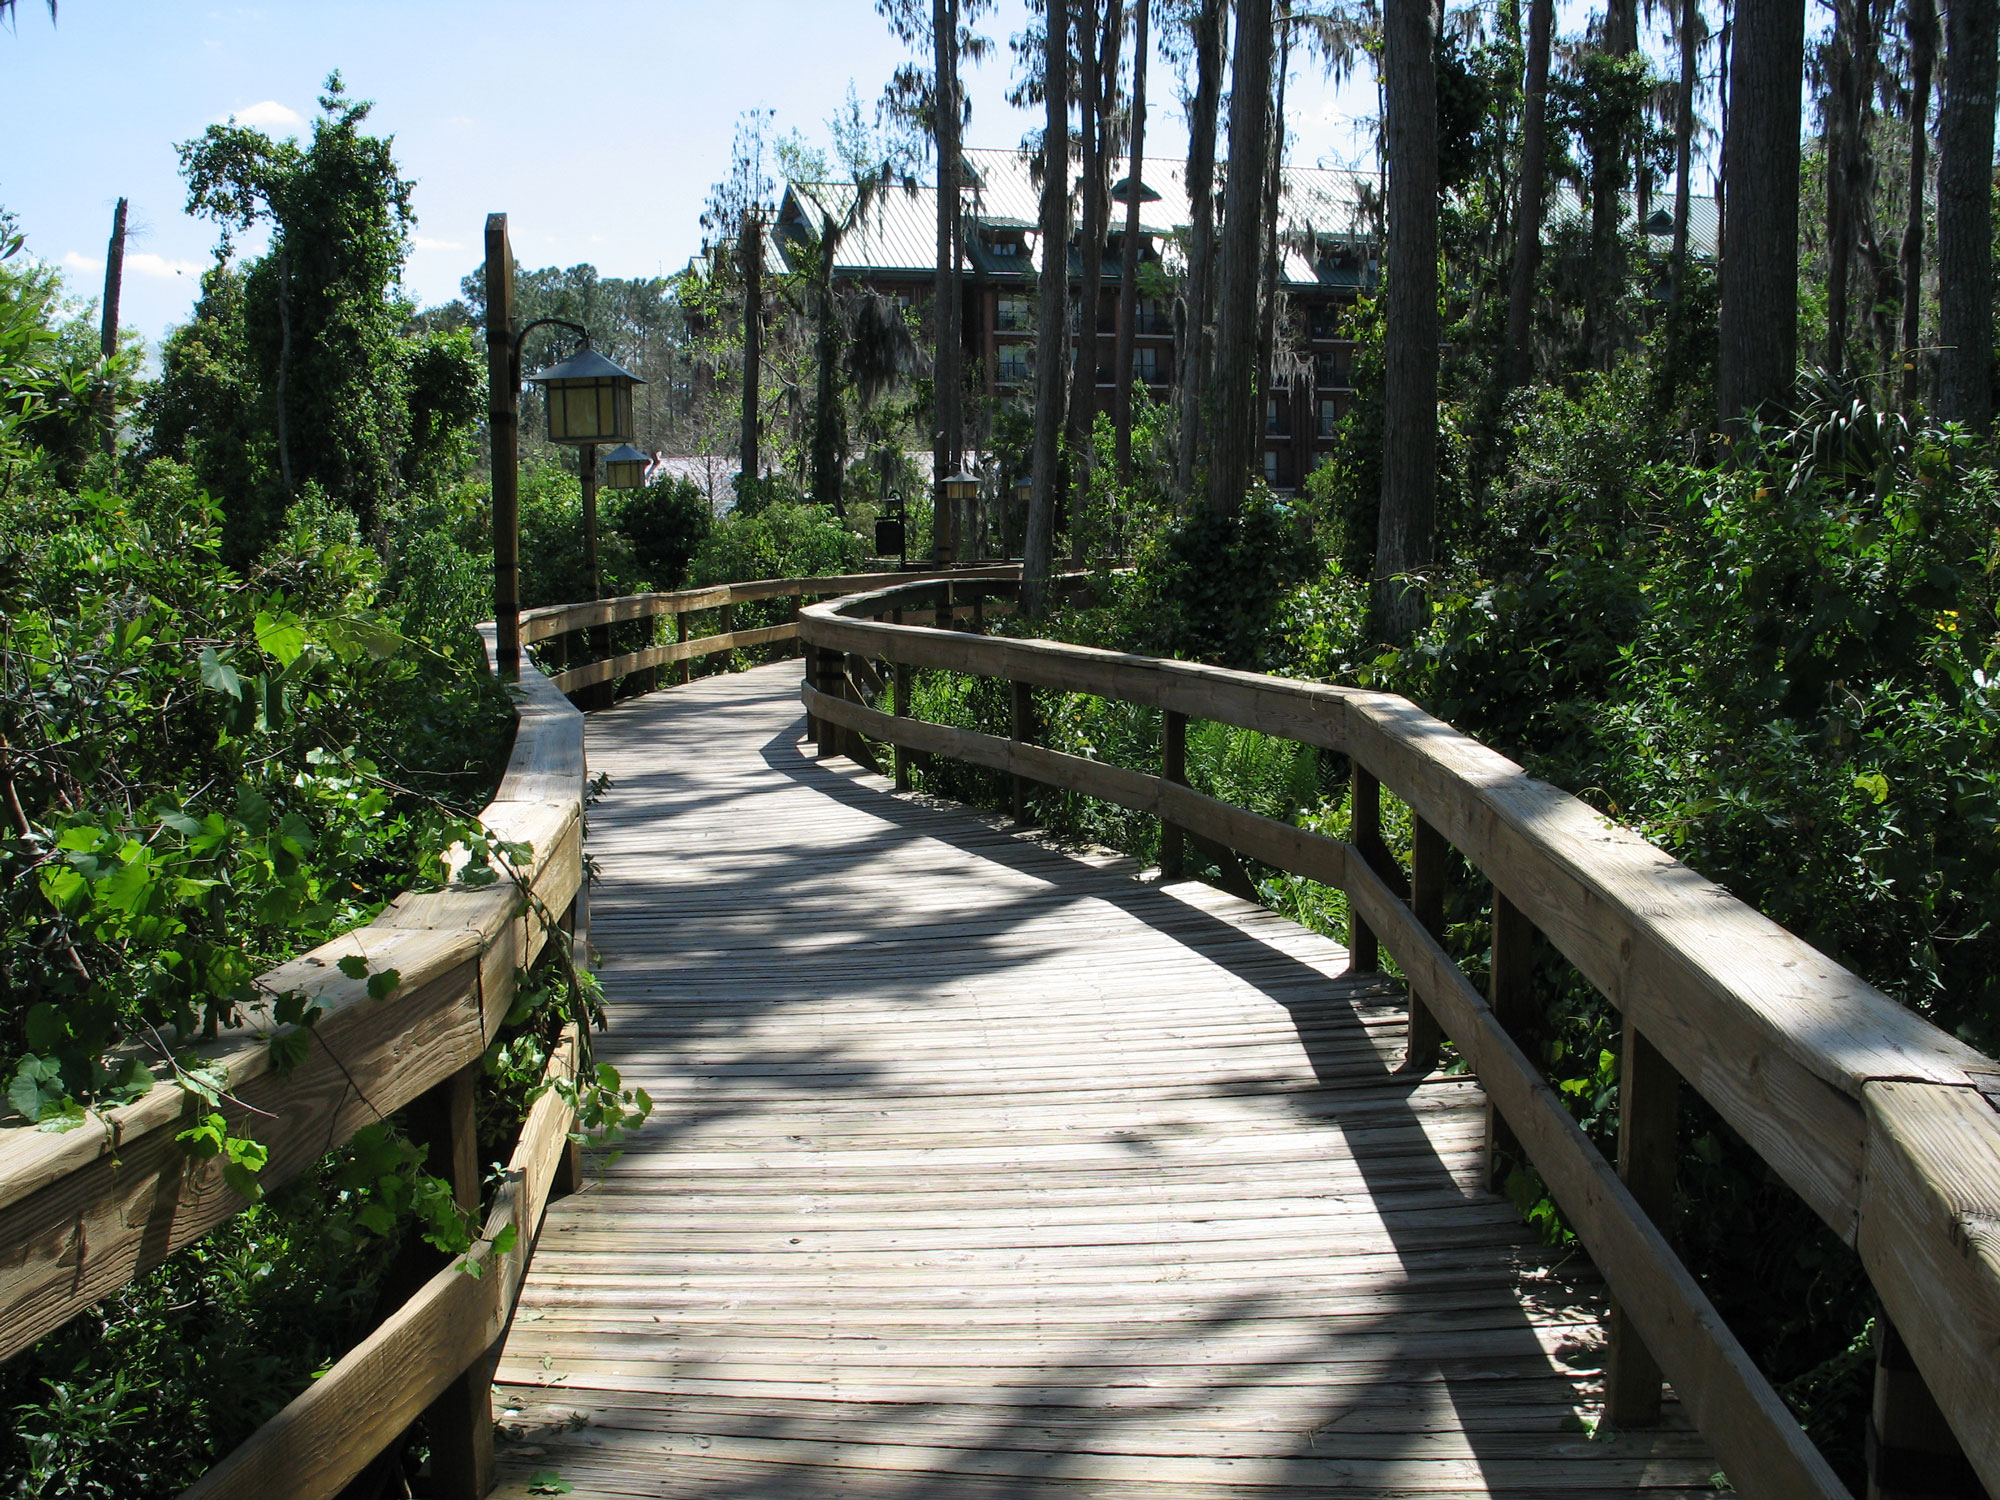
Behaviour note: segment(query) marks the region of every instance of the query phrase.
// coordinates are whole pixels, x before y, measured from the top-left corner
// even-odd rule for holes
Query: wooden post
[[[719,628],[718,633],[725,636],[733,633],[733,603],[724,603],[719,612]],[[733,649],[727,653],[728,657],[725,668],[733,667]]]
[[[1899,1332],[1879,1309],[1873,1330],[1877,1361],[1872,1403],[1866,1434],[1867,1500],[1977,1500],[1985,1491],[1927,1386]]]
[[[426,1412],[425,1423],[430,1437],[433,1493],[445,1500],[481,1500],[494,1483],[493,1423],[490,1388],[492,1359],[484,1356],[446,1388]],[[427,1170],[450,1181],[458,1208],[476,1216],[480,1206],[480,1175],[475,1110],[475,1089],[484,1069],[476,1062],[451,1076],[407,1106],[403,1120],[412,1139],[428,1147]]]
[[[1387,855],[1380,833],[1380,798],[1378,780],[1355,760],[1352,764],[1350,786],[1350,844],[1369,866],[1381,874],[1381,855]],[[1350,904],[1350,972],[1372,972],[1379,969],[1379,949],[1376,934],[1353,912]]]
[[[1679,1079],[1671,1065],[1626,1016],[1622,1030],[1619,1111],[1618,1168],[1621,1177],[1654,1225],[1671,1237],[1675,1177]],[[1614,1297],[1610,1305],[1604,1421],[1613,1428],[1648,1426],[1660,1418],[1663,1373]]]
[[[1032,686],[1026,682],[1010,681],[1010,737],[1023,744],[1034,742],[1034,703]],[[1028,823],[1027,809],[1028,779],[1017,774],[1010,777],[1012,820],[1016,826],[1024,826]]]
[[[1489,1001],[1502,1028],[1524,1046],[1533,1036],[1535,1018],[1533,986],[1534,930],[1532,924],[1497,888],[1494,893]],[[1498,1115],[1489,1099],[1486,1106],[1486,1171],[1489,1186],[1498,1192],[1505,1184],[1505,1158],[1521,1158],[1522,1152],[1512,1133]]]
[[[985,590],[975,588],[971,602],[971,632],[980,635],[985,633],[984,605],[986,599]]]
[[[892,712],[898,717],[908,717],[910,709],[911,669],[908,664],[899,661],[893,665],[893,685]],[[893,747],[893,765],[896,790],[907,793],[911,788],[909,753],[905,746],[898,744]],[[892,623],[902,624],[903,611],[899,608],[892,612]]]
[[[1186,785],[1186,715],[1170,710],[1163,713],[1162,779],[1182,785]],[[1163,879],[1180,879],[1183,873],[1185,853],[1184,831],[1177,825],[1161,820],[1159,865]]]
[[[804,646],[804,678],[816,692],[825,692],[821,663],[822,651],[815,645],[809,643]],[[824,758],[829,752],[831,726],[823,717],[808,714],[808,732],[814,743],[817,757]]]
[[[1415,819],[1413,833],[1411,875],[1411,902],[1414,915],[1426,931],[1441,942],[1445,936],[1444,907],[1446,867],[1450,848],[1443,836],[1422,819]],[[1402,1070],[1422,1075],[1434,1069],[1443,1037],[1437,1021],[1412,984],[1410,989],[1406,1052]]]
[[[690,637],[687,611],[683,609],[676,613],[677,641],[684,646]],[[688,684],[692,678],[692,658],[684,655],[678,665],[678,679],[682,685]]]
[[[579,472],[582,506],[584,563],[591,600],[603,598],[599,558],[597,448],[594,444],[579,445]],[[611,655],[609,625],[590,627],[587,637],[588,654],[595,660],[605,660]],[[607,681],[587,689],[585,707],[593,709],[607,707],[612,702],[615,683]]]
[[[518,681],[520,673],[518,533],[518,462],[519,384],[518,352],[515,346],[514,265],[504,212],[488,215],[485,232],[485,262],[489,399],[489,423],[497,672],[503,680]]]

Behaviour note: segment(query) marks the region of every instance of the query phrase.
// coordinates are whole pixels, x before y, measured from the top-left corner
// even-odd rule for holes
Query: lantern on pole
[[[962,468],[959,472],[944,479],[940,487],[952,521],[946,532],[954,541],[972,535],[976,529],[972,524],[972,504],[977,498],[980,485],[979,477]],[[954,547],[954,554],[963,549]]]
[[[644,487],[650,460],[644,452],[627,443],[612,450],[604,459],[606,485],[615,490],[634,490]]]
[[[526,378],[543,389],[549,424],[549,441],[559,444],[585,446],[608,443],[629,444],[633,434],[633,389],[644,381],[586,345],[568,359]]]

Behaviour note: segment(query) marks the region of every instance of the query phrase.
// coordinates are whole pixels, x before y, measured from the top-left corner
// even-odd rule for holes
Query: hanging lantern
[[[1033,491],[1033,481],[1031,475],[1024,474],[1015,481],[1013,488],[1013,495],[1017,504],[1024,509],[1031,503]]]
[[[948,501],[956,503],[973,499],[977,496],[980,484],[978,476],[962,469],[960,472],[945,479],[942,484],[943,497]]]
[[[613,449],[604,460],[607,487],[616,490],[635,490],[644,487],[650,460],[646,454],[627,443]]]
[[[628,444],[633,436],[633,388],[645,382],[586,345],[571,357],[527,379],[543,389],[549,420],[549,440],[562,445]]]

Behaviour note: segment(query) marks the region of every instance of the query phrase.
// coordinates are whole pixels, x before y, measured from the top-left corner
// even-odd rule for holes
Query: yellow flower
[[[1936,627],[1942,632],[1955,635],[1960,631],[1959,612],[1955,610],[1945,610],[1936,618]]]

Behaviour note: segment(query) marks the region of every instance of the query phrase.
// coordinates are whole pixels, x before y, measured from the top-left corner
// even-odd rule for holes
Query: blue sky
[[[394,136],[401,169],[416,181],[417,236],[406,279],[419,301],[445,300],[480,259],[480,229],[489,210],[508,211],[518,258],[526,265],[590,261],[608,275],[643,275],[678,269],[700,245],[698,217],[707,187],[724,174],[736,115],[758,104],[777,108],[776,125],[818,138],[852,82],[869,106],[904,55],[867,0],[400,0],[272,0],[264,5],[200,7],[141,0],[62,0],[54,27],[41,0],[21,0],[13,34],[0,31],[0,204],[18,215],[32,253],[64,268],[77,295],[96,294],[113,202],[129,196],[134,230],[127,261],[124,319],[153,340],[187,315],[215,240],[212,226],[188,219],[173,146],[232,113],[281,135],[304,129],[326,72],[339,67],[352,94],[377,101],[372,126]],[[1337,99],[1309,67],[1292,84],[1294,161],[1352,159],[1350,117],[1373,108],[1372,83]],[[1022,0],[1006,0],[980,27],[1002,45],[971,77],[972,145],[1013,145],[1032,121],[1004,103],[1013,60],[1004,40],[1026,24]],[[1170,155],[1186,149],[1170,69],[1154,63],[1149,146]]]

